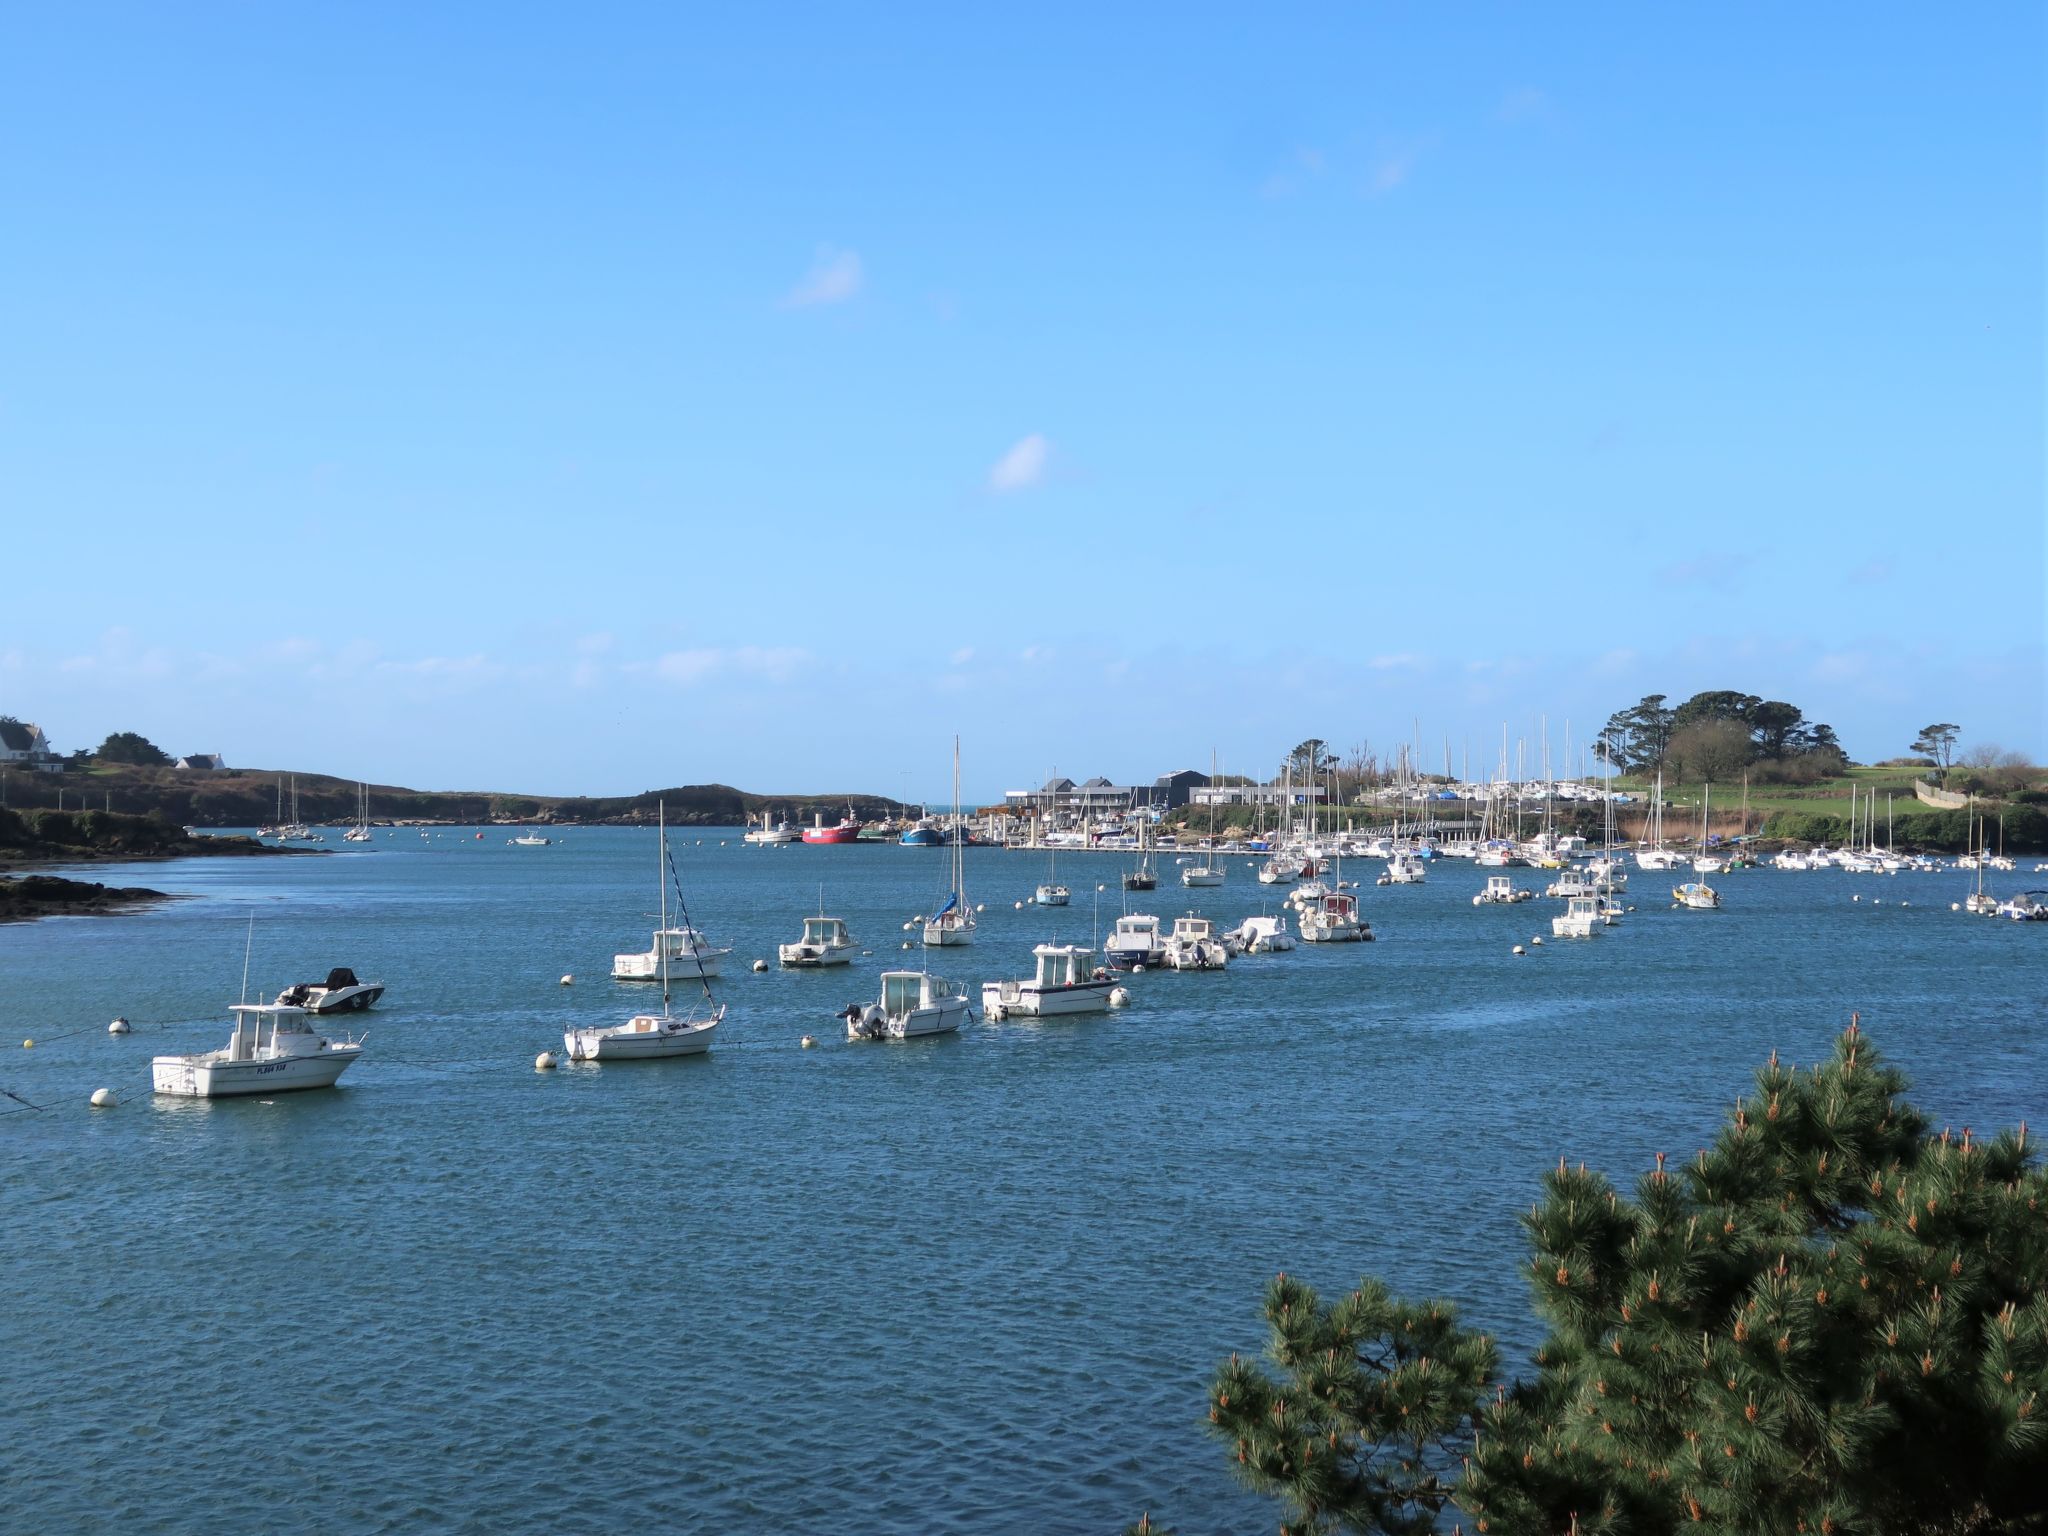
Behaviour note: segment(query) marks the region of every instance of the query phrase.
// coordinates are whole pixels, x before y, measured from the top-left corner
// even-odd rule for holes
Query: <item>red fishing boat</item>
[[[802,830],[802,841],[807,844],[849,844],[858,841],[861,824],[852,814],[850,806],[848,812],[836,826],[825,826],[822,813],[815,813],[813,825]]]

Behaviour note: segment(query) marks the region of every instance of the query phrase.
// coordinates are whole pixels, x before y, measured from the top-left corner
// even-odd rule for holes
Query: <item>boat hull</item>
[[[823,948],[800,944],[779,946],[779,963],[786,968],[826,968],[849,964],[854,954],[854,947]]]
[[[365,1010],[373,1006],[381,997],[385,989],[382,982],[335,989],[318,998],[303,1005],[308,1013],[322,1015]]]
[[[691,955],[671,955],[667,963],[670,982],[719,978],[722,959],[730,953],[730,949]],[[657,982],[662,981],[662,964],[658,954],[615,955],[612,979],[622,981]]]
[[[858,842],[860,829],[856,827],[806,828],[801,835],[803,843],[813,845],[831,845],[852,844]]]
[[[973,942],[973,929],[971,925],[955,925],[936,923],[926,923],[923,932],[923,942],[926,947],[957,947],[969,945]]]
[[[677,1020],[663,1028],[657,1020],[654,1027],[639,1029],[630,1024],[608,1029],[569,1030],[564,1035],[565,1050],[571,1060],[606,1062],[648,1060],[703,1054],[710,1049],[717,1022],[687,1024]]]
[[[153,1091],[162,1094],[187,1097],[216,1098],[331,1088],[361,1053],[359,1046],[328,1047],[317,1053],[271,1060],[209,1062],[195,1057],[156,1057],[152,1063]]]
[[[992,982],[984,985],[984,1011],[992,1017],[1052,1017],[1108,1011],[1110,994],[1116,984],[1113,980],[1103,979],[1059,987],[1039,988],[1035,984]]]

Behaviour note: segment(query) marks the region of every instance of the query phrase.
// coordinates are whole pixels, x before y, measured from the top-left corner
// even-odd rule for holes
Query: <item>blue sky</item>
[[[2044,18],[2039,8],[1783,7],[826,7],[204,6],[16,9],[0,59],[0,510],[12,572],[0,631],[0,710],[38,720],[64,748],[137,728],[171,749],[427,786],[613,792],[712,779],[764,790],[942,791],[955,730],[974,795],[1061,772],[1127,779],[1208,760],[1262,770],[1304,735],[1494,756],[1500,733],[1585,732],[1642,694],[1728,687],[1793,700],[1873,760],[1944,718],[1971,740],[2048,754],[2044,526]]]

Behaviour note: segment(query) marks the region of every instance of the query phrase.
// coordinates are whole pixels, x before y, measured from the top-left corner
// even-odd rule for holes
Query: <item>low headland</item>
[[[111,887],[95,882],[82,882],[49,875],[0,876],[0,923],[31,920],[51,916],[107,915],[173,899],[170,895],[152,889]]]

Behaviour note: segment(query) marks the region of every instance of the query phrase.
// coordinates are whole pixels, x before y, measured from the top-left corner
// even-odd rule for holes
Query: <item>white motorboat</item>
[[[1725,873],[1729,867],[1727,861],[1721,857],[1710,855],[1698,855],[1692,861],[1694,872],[1704,875],[1713,875]]]
[[[1628,873],[1625,863],[1618,857],[1604,855],[1591,860],[1585,867],[1587,877],[1603,890],[1613,891],[1625,889],[1628,883]]]
[[[954,947],[973,943],[976,922],[966,897],[964,878],[964,858],[966,839],[960,813],[959,739],[956,735],[953,756],[953,834],[950,840],[951,864],[951,891],[945,904],[922,924],[922,940],[925,947]]]
[[[998,1021],[1010,1016],[1045,1017],[1106,1011],[1116,981],[1107,967],[1096,964],[1096,951],[1085,946],[1042,944],[1035,947],[1036,975],[1029,981],[1001,980],[983,984],[983,1009],[985,1018]]]
[[[1504,875],[1489,876],[1485,888],[1471,899],[1474,905],[1505,904],[1515,904],[1533,899],[1534,892],[1512,886],[1512,877]]]
[[[1301,939],[1308,943],[1371,941],[1373,937],[1370,925],[1359,918],[1357,897],[1342,888],[1326,893],[1300,913]]]
[[[678,881],[676,892],[683,922],[679,928],[669,928],[667,895],[674,868],[667,858],[664,804],[658,807],[658,855],[661,874],[661,924],[653,951],[662,988],[661,1014],[639,1013],[620,1026],[571,1028],[564,1032],[565,1051],[573,1062],[646,1060],[702,1054],[710,1048],[714,1033],[727,1011],[723,1005],[712,1006],[707,1016],[676,1017],[671,1010],[671,964],[675,951],[665,940],[676,934],[695,938]],[[717,969],[703,970],[700,957],[697,969],[690,973],[703,989],[706,1002],[712,1000],[707,978]]]
[[[905,1040],[957,1031],[970,1013],[967,995],[945,980],[920,971],[886,971],[882,973],[880,1001],[865,1008],[852,1003],[838,1016],[845,1020],[848,1040]]]
[[[1808,871],[1817,867],[1810,858],[1796,851],[1788,849],[1775,854],[1771,862],[1776,869],[1791,871]]]
[[[759,826],[754,826],[749,817],[749,828],[743,836],[743,843],[758,845],[775,846],[796,843],[800,838],[799,830],[786,820],[780,820],[770,823],[768,813],[764,812]]]
[[[1113,968],[1133,970],[1156,967],[1164,964],[1165,942],[1160,929],[1160,918],[1149,914],[1127,914],[1118,918],[1105,947],[1105,958]]]
[[[331,1087],[362,1052],[362,1040],[347,1037],[335,1042],[316,1034],[309,1025],[310,1014],[303,1007],[281,1004],[233,1005],[234,1030],[226,1049],[196,1054],[155,1056],[152,1061],[153,1090],[158,1093],[195,1098],[215,1098]]]
[[[1416,854],[1408,851],[1397,851],[1388,862],[1382,882],[1391,885],[1421,884],[1426,881],[1427,870],[1425,861]]]
[[[532,847],[550,846],[552,840],[548,836],[537,834],[524,834],[508,839],[508,843],[513,846]]]
[[[656,981],[668,976],[685,979],[718,978],[723,960],[733,952],[731,947],[716,947],[698,930],[686,925],[676,927],[666,926],[655,930],[649,950],[635,953],[614,955],[612,976],[615,980],[638,981]]]
[[[820,915],[804,918],[802,938],[794,943],[784,943],[777,948],[782,966],[793,968],[821,968],[849,964],[858,947],[842,918]]]
[[[1997,910],[1998,915],[2017,921],[2048,921],[2048,891],[2035,890],[2020,892],[1998,905]]]
[[[1679,907],[1691,910],[1714,910],[1720,908],[1719,894],[1711,887],[1699,882],[1685,882],[1672,889],[1673,902]]]
[[[1570,868],[1559,873],[1558,877],[1546,886],[1544,894],[1552,898],[1569,899],[1577,897],[1599,895],[1603,889],[1602,885],[1593,879],[1587,871],[1581,868]]]
[[[348,967],[337,967],[330,970],[324,983],[295,984],[280,994],[276,1001],[281,1006],[299,1007],[311,1014],[318,1015],[367,1010],[382,997],[386,985],[381,982],[361,982]]]
[[[1292,951],[1296,946],[1295,936],[1288,931],[1287,917],[1283,914],[1249,916],[1235,929],[1229,931],[1223,936],[1227,945],[1234,946],[1238,954],[1260,954]]]
[[[1176,919],[1172,930],[1165,940],[1163,961],[1168,967],[1180,970],[1221,970],[1227,966],[1228,954],[1225,946],[1215,934],[1211,920],[1193,913]]]
[[[1553,917],[1551,924],[1553,936],[1559,938],[1592,938],[1599,928],[1606,925],[1602,915],[1601,898],[1593,895],[1576,895],[1568,899],[1566,913]]]

